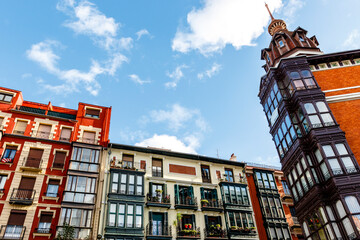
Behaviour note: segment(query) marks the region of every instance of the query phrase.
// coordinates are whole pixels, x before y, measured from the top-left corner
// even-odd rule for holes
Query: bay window
[[[130,173],[116,172],[112,172],[111,175],[111,193],[125,194],[130,195],[143,195],[143,176],[135,175]]]
[[[144,206],[135,204],[115,203],[111,202],[110,204],[109,202],[108,220],[107,225],[111,227],[130,228],[142,228],[143,222],[143,207]]]

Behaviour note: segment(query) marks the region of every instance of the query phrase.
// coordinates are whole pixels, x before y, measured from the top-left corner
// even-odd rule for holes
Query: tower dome
[[[268,11],[272,21],[271,22],[268,27],[268,31],[271,36],[278,32],[282,32],[283,30],[287,30],[286,22],[280,19],[275,19],[271,13],[269,9],[267,4],[265,2],[265,5]]]

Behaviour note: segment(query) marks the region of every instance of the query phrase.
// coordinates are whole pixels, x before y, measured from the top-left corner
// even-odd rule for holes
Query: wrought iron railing
[[[161,225],[154,228],[154,227],[153,223],[148,223],[146,227],[146,236],[162,236],[162,237],[166,236],[171,237],[172,235],[172,227],[170,226],[161,226]]]
[[[38,114],[45,115],[46,112],[47,111],[39,108],[34,108],[23,106],[18,106],[17,105],[16,110],[27,112],[34,113]]]
[[[24,158],[22,167],[28,167],[40,169],[41,167],[42,161],[44,160],[35,158],[27,157],[29,158]]]
[[[25,237],[24,236],[26,230],[26,228],[25,226],[15,225],[1,225],[0,230],[0,239],[12,239],[21,240]]]
[[[32,204],[33,201],[35,196],[36,190],[21,189],[15,188],[14,188],[10,197],[10,202],[15,203]]]
[[[49,116],[57,117],[62,118],[73,120],[76,120],[76,115],[75,115],[64,113],[57,112],[49,110],[47,114]]]
[[[50,227],[48,228],[35,228],[35,233],[40,233],[44,234],[51,233],[52,229]]]
[[[33,131],[32,134],[33,137],[45,139],[53,139],[53,135],[54,136],[52,133],[44,131]]]
[[[160,169],[152,169],[152,176],[155,177],[162,177],[162,170]]]
[[[78,138],[78,141],[84,143],[93,144],[97,144],[97,140],[94,138],[87,138],[81,137],[83,138]]]
[[[200,238],[200,229],[199,227],[197,228],[180,229],[177,230],[177,236],[180,237],[184,237],[184,236],[196,238]]]
[[[201,199],[200,201],[202,209],[203,208],[222,208],[223,206],[222,207],[222,202],[220,200],[214,199]]]
[[[131,170],[142,171],[146,171],[146,169],[142,169],[139,162],[119,161],[117,162],[111,163],[111,168],[115,168]]]
[[[157,203],[170,204],[170,195],[159,194],[158,196],[152,196],[151,194],[147,194],[147,201],[150,203]]]
[[[197,202],[197,198],[195,197],[189,197],[183,198],[179,197],[181,198],[175,198],[175,204],[178,205],[196,206],[198,205]]]
[[[227,240],[227,232],[226,230],[221,228],[221,226],[216,226],[210,225],[212,226],[206,226],[208,227],[204,229],[204,234],[205,238],[215,238],[213,239],[220,238],[226,238]]]
[[[53,117],[68,119],[72,120],[76,120],[76,115],[64,113],[49,110],[48,109],[47,114],[46,113],[46,110],[38,108],[35,108],[23,106],[16,106],[15,110],[26,112],[38,114],[43,115],[45,115]]]

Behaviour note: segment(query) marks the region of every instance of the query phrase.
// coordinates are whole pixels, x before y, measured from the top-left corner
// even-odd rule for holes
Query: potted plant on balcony
[[[162,194],[163,190],[161,189],[156,189],[155,191],[156,193],[158,202],[161,203],[162,201]]]
[[[209,201],[206,199],[201,199],[201,203],[203,207],[207,207],[209,205]]]
[[[231,230],[234,231],[238,230],[238,227],[236,226],[231,226]]]
[[[255,233],[256,232],[256,228],[254,227],[252,227],[250,228],[251,232]]]

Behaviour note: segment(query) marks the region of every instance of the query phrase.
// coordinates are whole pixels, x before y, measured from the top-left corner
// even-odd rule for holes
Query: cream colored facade
[[[200,239],[205,239],[204,229],[207,228],[205,220],[205,216],[212,217],[221,217],[221,222],[220,224],[222,229],[230,228],[226,212],[221,205],[222,210],[206,210],[202,209],[201,196],[201,188],[216,190],[219,202],[222,202],[222,193],[219,183],[224,181],[225,168],[232,170],[235,181],[244,176],[244,164],[227,160],[223,160],[188,154],[179,153],[158,149],[144,148],[122,145],[110,144],[109,149],[111,153],[108,157],[110,159],[110,163],[105,171],[105,175],[104,182],[105,186],[102,194],[105,198],[102,202],[99,233],[107,239],[122,239],[121,233],[113,236],[107,231],[109,223],[109,201],[108,194],[111,190],[112,178],[110,173],[112,168],[120,169],[119,171],[145,172],[144,179],[144,207],[142,224],[143,236],[129,236],[129,239],[156,239],[156,235],[151,234],[152,229],[146,229],[152,219],[150,219],[150,213],[167,213],[167,225],[172,227],[172,232],[168,239],[188,239],[185,237],[178,238],[177,233],[179,225],[178,220],[179,214],[186,215],[195,215],[196,229],[200,229]],[[176,206],[175,199],[175,185],[192,187],[194,196],[197,204],[196,209],[180,209]],[[155,184],[166,184],[167,193],[170,197],[170,207],[150,206],[147,196],[150,192],[150,183]],[[162,177],[157,176],[153,176],[153,159],[162,159]],[[126,170],[122,166],[122,160],[124,155],[133,156],[134,168]],[[201,167],[203,165],[208,166],[210,171],[210,183],[203,182]],[[230,239],[258,239],[257,234],[248,237],[236,238]],[[247,189],[251,211],[251,200]],[[186,173],[184,169],[191,171]],[[253,212],[251,213],[251,214],[254,220]],[[124,237],[126,232],[124,228]],[[256,229],[255,219],[254,224]]]

